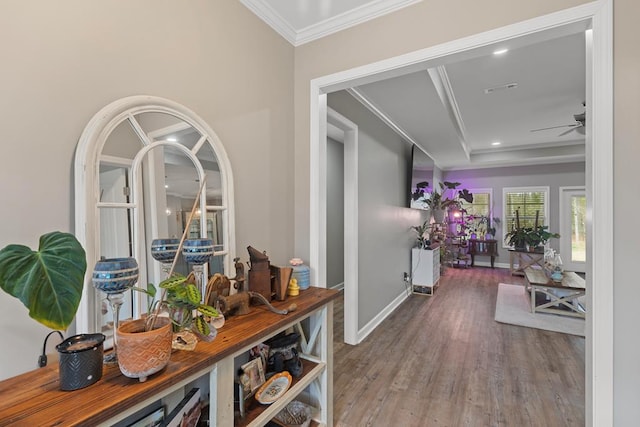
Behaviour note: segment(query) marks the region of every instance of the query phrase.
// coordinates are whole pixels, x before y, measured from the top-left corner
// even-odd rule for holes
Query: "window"
[[[509,231],[516,228],[518,218],[520,227],[534,227],[537,221],[537,225],[548,225],[548,199],[549,187],[521,187],[517,188],[503,188],[504,215],[503,222],[503,242],[504,240],[504,235]]]
[[[487,230],[487,226],[492,224],[487,223],[491,221],[492,213],[491,205],[492,201],[492,189],[468,189],[473,195],[473,203],[469,203],[463,200],[461,202],[461,206],[466,212],[466,217],[473,217],[473,219],[469,219],[466,223],[469,230],[469,234],[474,233],[478,234],[481,236],[485,234]]]

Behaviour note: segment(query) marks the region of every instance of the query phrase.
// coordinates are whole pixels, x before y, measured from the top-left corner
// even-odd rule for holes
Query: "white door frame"
[[[482,33],[314,79],[310,83],[310,261],[314,283],[324,283],[320,278],[326,266],[324,253],[326,246],[326,203],[326,183],[326,160],[326,93],[373,81],[377,75],[387,74],[431,60],[518,37],[554,29],[584,21],[591,29],[592,54],[587,59],[587,106],[586,175],[588,222],[587,227],[587,305],[593,308],[587,312],[586,343],[586,426],[613,426],[613,211],[613,129],[613,0],[598,0],[593,2]]]
[[[580,272],[585,272],[586,267],[586,263],[580,263],[576,266],[571,260],[571,237],[566,238],[571,234],[566,232],[567,230],[571,230],[571,224],[567,224],[567,215],[572,211],[567,206],[565,197],[567,194],[580,193],[586,196],[586,190],[584,186],[563,186],[559,188],[559,232],[561,236],[559,246],[560,254],[562,258],[565,269]]]
[[[358,152],[358,126],[331,108],[327,108],[327,122],[344,131],[344,261],[344,341],[348,344],[354,345],[358,344],[358,293],[359,289],[358,282],[358,162],[357,158]],[[324,207],[326,219],[326,202]],[[322,185],[327,185],[325,179]],[[326,283],[326,277],[325,281],[317,283]],[[326,274],[326,267],[323,273]]]

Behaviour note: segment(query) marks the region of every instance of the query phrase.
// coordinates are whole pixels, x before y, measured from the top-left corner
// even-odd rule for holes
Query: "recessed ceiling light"
[[[501,142],[497,141],[495,141],[490,144],[493,146],[497,146],[501,145]]]
[[[167,184],[166,183],[164,187],[166,188],[164,189],[167,189],[169,188],[169,185]]]
[[[504,48],[505,49],[499,49],[494,51],[493,54],[497,56],[505,54],[507,51],[508,53],[508,49]]]
[[[174,137],[171,137],[167,138],[167,141],[172,142],[177,142],[178,140],[178,139]]]

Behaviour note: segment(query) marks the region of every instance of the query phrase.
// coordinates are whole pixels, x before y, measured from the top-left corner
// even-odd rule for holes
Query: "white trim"
[[[587,139],[587,201],[592,220],[589,224],[587,287],[587,301],[592,310],[587,311],[586,350],[586,426],[608,427],[613,425],[613,289],[614,285],[613,262],[613,135],[613,0],[599,0],[468,37],[310,80],[310,140],[311,162],[310,166],[311,200],[310,244],[312,251],[317,242],[317,225],[314,220],[313,206],[317,206],[318,157],[316,156],[321,135],[319,131],[319,109],[321,104],[326,105],[326,93],[381,79],[383,76],[404,74],[410,69],[424,69],[424,62],[444,56],[467,51],[522,36],[551,31],[564,31],[567,25],[588,23],[593,29],[593,60],[587,68],[587,108],[587,115],[592,137]],[[598,283],[597,289],[591,284]]]
[[[341,129],[344,133],[344,308],[344,338],[346,343],[354,345],[359,343],[358,337],[359,295],[359,281],[358,262],[359,258],[358,231],[358,126],[345,117],[332,109],[327,108],[327,122]],[[321,236],[325,241],[321,245],[326,247],[326,231]],[[322,203],[326,213],[326,196]],[[323,185],[327,185],[325,179]]]
[[[403,139],[411,144],[420,148],[420,150],[433,159],[435,157],[429,153],[410,135],[402,128],[398,125],[385,113],[376,105],[364,95],[361,91],[356,88],[348,88],[346,90],[351,96],[362,104],[366,108],[370,111],[384,123],[394,132]],[[435,166],[439,167],[437,164]]]
[[[409,292],[404,291],[388,304],[388,305],[378,312],[379,313],[358,331],[358,343],[361,342],[368,337],[369,334],[378,326],[382,324],[385,319],[409,297]]]
[[[330,287],[330,289],[339,290],[343,290],[344,288],[344,282],[342,282]]]
[[[568,270],[580,272],[585,272],[586,262],[582,262],[578,261],[574,262],[570,260],[572,240],[572,238],[567,238],[567,233],[564,232],[571,229],[571,224],[567,224],[565,215],[567,214],[567,206],[565,203],[565,195],[568,193],[573,193],[578,192],[586,197],[586,190],[584,186],[560,186],[558,193],[559,219],[559,226],[558,231],[561,236],[559,244],[559,252],[563,261],[564,268]]]
[[[461,113],[459,109],[451,83],[446,70],[445,66],[436,66],[438,67],[428,69],[427,72],[433,84],[442,104],[450,118],[454,129],[458,136],[460,144],[467,160],[470,160],[470,150],[466,142],[466,128],[463,121]]]
[[[422,1],[423,0],[380,0],[372,2],[300,29],[295,28],[264,0],[239,0],[249,9],[295,47],[376,18],[396,11]]]

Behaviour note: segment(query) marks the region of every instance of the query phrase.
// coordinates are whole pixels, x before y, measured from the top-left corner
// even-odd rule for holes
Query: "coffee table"
[[[586,289],[585,280],[579,276],[574,272],[564,272],[562,282],[556,282],[550,279],[545,270],[528,267],[524,271],[525,276],[527,283],[527,290],[530,291],[531,307],[531,313],[541,312],[581,318],[585,318],[585,311],[578,303],[577,298],[585,295]],[[549,300],[542,304],[537,304],[536,297],[537,293],[545,295]]]
[[[521,251],[513,249],[509,249],[510,259],[510,271],[511,275],[524,275],[525,268],[536,267],[544,268],[544,253],[538,252]]]

